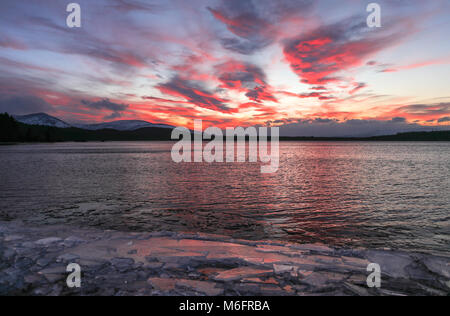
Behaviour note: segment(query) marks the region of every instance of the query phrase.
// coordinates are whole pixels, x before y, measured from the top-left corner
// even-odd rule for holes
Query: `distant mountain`
[[[35,113],[37,114],[33,114],[18,116],[14,116],[15,119],[19,122],[20,122],[24,124],[31,125],[48,126],[62,128],[69,128],[72,126],[59,119],[44,113]]]
[[[49,125],[37,125],[36,123],[54,124],[54,122],[31,120],[32,125],[19,122],[7,114],[0,113],[0,144],[3,142],[56,142],[73,141],[77,142],[92,141],[164,141],[171,140],[172,129],[168,128],[152,127],[146,127],[135,130],[122,131],[111,129],[90,130],[73,127],[69,127],[61,128]]]
[[[168,128],[173,129],[173,126],[162,124],[154,124],[146,121],[136,120],[121,120],[117,121],[96,124],[78,125],[74,126],[76,127],[89,130],[93,130],[112,129],[120,131],[132,131],[137,130],[143,128],[150,128],[148,127],[157,128]]]
[[[69,124],[57,118],[44,113],[39,113],[35,114],[26,115],[18,116],[13,116],[17,121],[29,125],[34,125],[55,127],[62,128],[69,128],[74,127],[82,129],[94,131],[106,129],[111,129],[119,131],[133,131],[144,128],[162,128],[173,129],[174,127],[169,125],[163,124],[154,124],[146,121],[138,120],[122,120],[110,122],[94,124]]]

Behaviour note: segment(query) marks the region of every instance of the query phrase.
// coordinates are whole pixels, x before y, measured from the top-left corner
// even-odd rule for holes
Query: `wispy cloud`
[[[403,70],[408,70],[426,67],[428,66],[439,65],[443,65],[450,64],[450,57],[435,59],[432,60],[419,62],[401,66],[387,67],[379,71],[385,73],[402,71]]]
[[[229,107],[226,104],[227,100],[224,99],[207,90],[198,82],[194,82],[182,79],[178,77],[174,77],[168,82],[158,85],[157,87],[162,93],[181,98],[189,102],[194,105],[207,109],[226,113],[231,111]]]
[[[284,47],[284,54],[292,69],[301,79],[302,82],[313,85],[321,85],[334,82],[338,82],[342,80],[343,72],[365,64],[370,57],[384,49],[393,45],[408,34],[408,31],[403,28],[395,27],[388,28],[387,32],[377,32],[369,30],[365,21],[352,17],[330,25],[322,26],[308,33],[286,41]]]
[[[352,0],[341,2],[329,0],[197,0],[193,1],[163,0],[79,0],[82,10],[82,28],[68,28],[65,23],[67,2],[61,1],[24,1],[2,0],[0,4],[0,110],[25,114],[44,111],[68,121],[99,121],[121,118],[141,119],[186,126],[195,118],[202,118],[207,124],[252,125],[270,122],[293,123],[300,119],[313,121],[318,127],[354,119],[370,125],[373,120],[400,124],[445,125],[450,114],[447,105],[448,58],[449,44],[442,40],[448,33],[448,6],[424,1],[380,1],[383,11],[383,28],[367,28],[365,6]],[[409,69],[422,69],[416,73]]]

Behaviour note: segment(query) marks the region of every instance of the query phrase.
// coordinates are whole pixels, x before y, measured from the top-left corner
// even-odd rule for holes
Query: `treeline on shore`
[[[6,113],[0,115],[0,142],[6,143],[17,142],[62,142],[71,141],[75,142],[98,141],[166,141],[171,140],[171,136],[172,130],[167,128],[154,128],[156,127],[143,128],[132,131],[120,131],[111,129],[97,130],[88,130],[77,128],[60,128],[47,126],[29,125],[18,122],[11,116]],[[450,141],[450,131],[435,131],[431,132],[418,132],[402,133],[395,135],[370,137],[368,138],[349,138],[327,137],[280,137],[280,141]]]
[[[0,115],[0,142],[59,142],[72,141],[76,142],[95,141],[125,141],[164,140],[170,140],[172,130],[165,128],[156,128],[150,127],[132,131],[119,131],[110,129],[98,130],[88,130],[77,128],[60,128],[48,126],[29,125],[18,122],[11,116],[5,113]]]
[[[450,131],[432,131],[430,132],[417,132],[399,133],[395,135],[391,135],[368,137],[364,138],[360,137],[280,137],[280,140],[285,141],[450,141]]]

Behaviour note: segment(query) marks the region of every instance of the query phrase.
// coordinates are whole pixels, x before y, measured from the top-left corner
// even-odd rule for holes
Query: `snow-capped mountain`
[[[34,125],[51,126],[61,128],[67,128],[74,127],[89,130],[93,130],[112,129],[120,131],[133,131],[138,129],[151,127],[158,128],[165,128],[172,129],[173,126],[162,124],[154,124],[146,121],[136,120],[122,120],[110,122],[94,124],[69,124],[59,119],[44,113],[38,113],[36,114],[25,115],[19,116],[13,116],[16,120],[22,123],[30,125]]]
[[[173,126],[162,124],[154,124],[149,122],[137,120],[119,120],[121,121],[116,121],[96,124],[80,125],[75,126],[77,127],[90,130],[112,129],[122,131],[131,131],[143,128],[153,127],[162,128],[173,128]]]
[[[68,128],[72,127],[72,126],[63,121],[59,119],[44,113],[35,113],[37,114],[33,114],[18,116],[14,116],[15,119],[20,122],[25,124],[32,125],[36,125],[49,126],[61,128]]]

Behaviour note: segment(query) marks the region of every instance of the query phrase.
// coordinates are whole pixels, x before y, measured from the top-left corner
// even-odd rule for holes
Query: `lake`
[[[104,143],[70,143],[0,146],[0,220],[21,219],[30,224],[68,224],[126,231],[186,231],[211,233],[252,240],[280,240],[298,243],[319,242],[334,246],[399,249],[450,255],[450,143],[318,142],[281,142],[279,171],[273,174],[261,174],[260,163],[172,163],[170,152],[173,142],[109,142]]]

